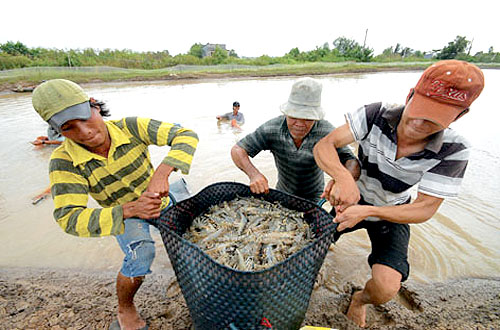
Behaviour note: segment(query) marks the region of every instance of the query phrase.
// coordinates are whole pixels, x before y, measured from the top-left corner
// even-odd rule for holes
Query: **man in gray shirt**
[[[225,114],[216,116],[217,121],[218,120],[222,120],[223,119],[228,120],[231,122],[231,126],[238,128],[240,128],[239,124],[240,125],[243,124],[245,120],[243,114],[244,113],[239,112],[240,107],[240,103],[238,101],[234,101],[236,102],[233,102],[233,111]]]
[[[309,78],[302,78],[294,83],[288,102],[281,106],[281,110],[284,115],[269,120],[237,143],[231,150],[231,155],[234,162],[250,179],[250,190],[255,193],[267,193],[269,189],[268,180],[252,163],[249,158],[256,156],[261,150],[270,150],[273,155],[278,172],[277,189],[312,201],[317,202],[324,189],[324,173],[316,164],[313,154],[314,145],[322,138],[330,133],[334,128],[328,121],[324,120],[324,112],[321,106],[321,96],[322,86],[319,81]],[[357,159],[347,146],[337,150],[345,167],[349,170],[356,180],[359,176],[359,165]]]

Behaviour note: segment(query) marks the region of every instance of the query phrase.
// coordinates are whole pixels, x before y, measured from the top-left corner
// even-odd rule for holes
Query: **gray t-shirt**
[[[278,180],[276,188],[289,193],[312,201],[317,202],[324,188],[324,173],[317,165],[314,159],[313,152],[313,148],[318,141],[332,131],[335,127],[326,120],[320,120],[315,123],[299,148],[296,147],[287,127],[285,116],[280,116],[270,120],[259,127],[252,133],[248,135],[238,142],[237,145],[244,149],[252,159],[262,150],[270,150],[273,155],[278,172]],[[345,147],[337,149],[341,163],[345,163],[347,160],[356,158],[348,147]]]

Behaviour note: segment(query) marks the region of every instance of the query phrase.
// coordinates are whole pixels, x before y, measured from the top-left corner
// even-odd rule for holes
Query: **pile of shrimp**
[[[244,271],[256,271],[268,268],[284,260],[301,249],[314,239],[308,224],[304,219],[303,212],[288,209],[282,206],[277,202],[273,203],[253,197],[237,197],[236,199],[213,206],[206,213],[195,218],[191,226],[183,236],[186,239],[197,245],[212,258],[219,263],[234,269]]]

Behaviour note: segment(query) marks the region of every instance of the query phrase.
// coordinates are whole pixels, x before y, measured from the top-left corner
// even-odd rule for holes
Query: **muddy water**
[[[195,130],[201,138],[191,171],[185,178],[194,193],[211,183],[222,181],[234,181],[249,183],[247,177],[232,164],[229,151],[234,143],[268,119],[280,114],[279,105],[287,100],[293,78],[235,80],[171,83],[98,84],[84,86],[91,96],[107,101],[114,119],[129,116],[143,116],[181,124]],[[413,225],[410,247],[411,278],[418,281],[427,281],[468,276],[497,276],[500,272],[500,197],[500,137],[497,128],[500,117],[495,98],[500,81],[500,71],[485,70],[486,88],[468,115],[452,126],[468,138],[474,146],[460,197],[445,201],[434,218],[424,224]],[[112,237],[85,239],[73,237],[62,232],[52,218],[52,202],[50,198],[34,206],[30,199],[48,186],[48,161],[52,148],[35,148],[29,142],[39,135],[45,135],[46,125],[31,108],[31,94],[0,95],[0,129],[2,133],[0,179],[0,240],[2,244],[0,267],[14,266],[106,270],[115,270],[119,268],[122,253]],[[372,102],[381,101],[396,103],[403,102],[409,89],[418,79],[420,72],[327,76],[319,78],[323,83],[323,105],[327,112],[327,119],[337,126],[343,122],[343,113]],[[366,262],[369,246],[368,236],[362,231],[343,236],[326,258],[325,280],[334,286],[346,278],[362,284],[370,272]],[[239,101],[246,120],[241,131],[236,131],[224,124],[218,125],[214,116],[230,111],[234,100]],[[273,187],[276,182],[276,172],[270,152],[258,154],[254,162],[268,178]],[[156,232],[158,252],[153,271],[172,271],[164,266],[169,260]],[[160,148],[151,146],[152,160],[158,165],[166,151]]]

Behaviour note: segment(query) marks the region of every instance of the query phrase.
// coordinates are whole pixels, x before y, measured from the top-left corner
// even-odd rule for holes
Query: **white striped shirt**
[[[441,198],[457,196],[468,162],[470,145],[464,138],[449,128],[435,134],[422,151],[396,159],[397,149],[397,125],[404,110],[404,106],[394,107],[387,106],[380,103],[375,103],[361,107],[355,112],[346,114],[346,119],[354,137],[359,144],[358,157],[361,163],[361,175],[357,183],[362,197],[366,203],[377,206],[404,204],[410,202],[410,189],[418,183],[418,191],[425,194]],[[368,220],[379,220],[373,217]]]

